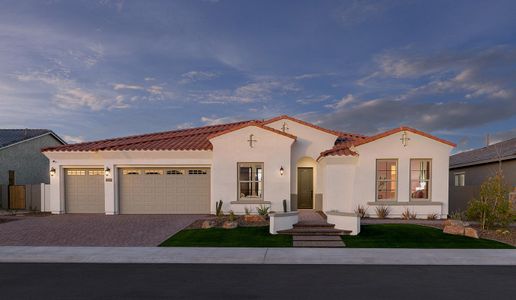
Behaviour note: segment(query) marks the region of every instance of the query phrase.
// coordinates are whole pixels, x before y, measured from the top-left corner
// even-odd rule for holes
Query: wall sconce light
[[[50,170],[50,176],[54,177],[53,176],[56,174],[56,170],[53,166]]]
[[[281,165],[280,171],[280,175],[283,176],[284,172],[284,169]]]
[[[111,171],[109,167],[106,167],[105,170],[105,175],[106,177],[110,177],[111,173],[109,172]]]

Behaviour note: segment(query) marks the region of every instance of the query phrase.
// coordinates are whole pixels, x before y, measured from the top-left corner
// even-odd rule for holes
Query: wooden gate
[[[25,209],[26,207],[26,193],[25,186],[23,185],[12,185],[10,186],[9,187],[9,208],[12,209]]]

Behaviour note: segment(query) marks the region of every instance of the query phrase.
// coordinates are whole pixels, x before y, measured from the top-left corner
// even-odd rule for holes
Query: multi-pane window
[[[86,175],[86,171],[84,170],[68,170],[67,173],[67,175],[72,176],[84,176]]]
[[[184,175],[184,170],[178,169],[174,169],[172,170],[167,170],[166,174],[169,175]]]
[[[123,175],[140,175],[141,173],[141,171],[136,169],[124,169],[123,171]]]
[[[377,200],[382,201],[396,201],[397,197],[397,183],[398,161],[394,159],[379,159],[376,163],[376,194]]]
[[[105,175],[105,171],[103,170],[92,170],[88,171],[88,172],[90,176],[103,176]]]
[[[151,169],[149,170],[145,170],[145,175],[163,175],[163,170],[155,169]]]
[[[465,173],[463,172],[459,173],[455,173],[455,186],[456,186],[460,187],[465,186]]]
[[[196,169],[192,169],[188,171],[188,174],[191,175],[206,175],[207,173],[207,171],[206,170]]]
[[[242,200],[263,199],[263,179],[264,175],[263,168],[263,163],[238,163],[238,188],[239,198]]]
[[[431,180],[431,160],[425,159],[412,159],[410,162],[410,191],[411,199],[422,200],[426,200],[430,199],[430,193],[429,195]]]

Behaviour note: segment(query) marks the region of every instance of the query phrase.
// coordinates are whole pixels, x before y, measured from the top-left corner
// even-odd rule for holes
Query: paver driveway
[[[0,246],[155,246],[204,215],[122,215],[108,216],[100,214],[66,214],[64,215],[54,215],[42,217],[20,217],[20,220],[0,224]]]

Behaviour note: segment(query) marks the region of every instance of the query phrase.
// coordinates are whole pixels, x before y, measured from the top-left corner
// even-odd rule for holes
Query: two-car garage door
[[[210,212],[210,168],[169,168],[121,168],[118,172],[118,185],[119,213],[124,214],[204,214]],[[65,209],[67,213],[105,213],[104,182],[104,169],[90,168],[65,169]]]
[[[121,168],[118,173],[119,191],[119,208],[121,214],[200,214],[209,213],[210,209],[210,170],[207,168]]]

